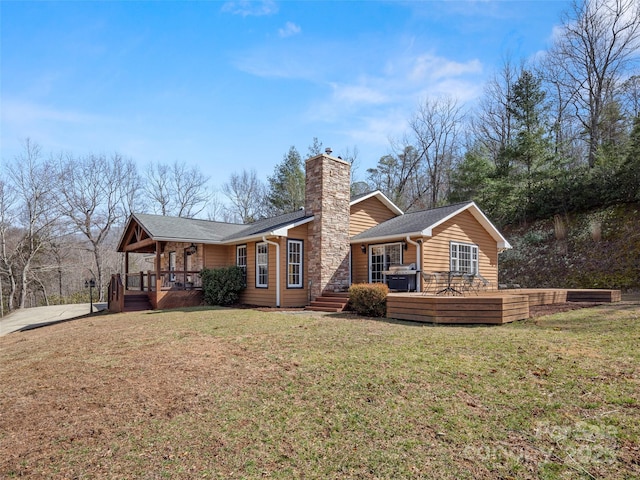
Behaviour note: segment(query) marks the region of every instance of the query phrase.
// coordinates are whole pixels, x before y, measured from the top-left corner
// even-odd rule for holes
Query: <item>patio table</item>
[[[453,294],[462,295],[462,292],[454,288],[453,281],[456,278],[461,278],[464,274],[464,272],[456,271],[442,271],[440,272],[436,272],[447,276],[447,286],[435,293],[438,295],[445,294]]]

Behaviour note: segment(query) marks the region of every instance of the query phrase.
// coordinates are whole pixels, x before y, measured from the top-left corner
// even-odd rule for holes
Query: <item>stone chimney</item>
[[[305,207],[307,214],[314,214],[315,220],[309,224],[307,248],[308,255],[308,281],[311,281],[311,301],[325,292],[346,291],[350,285],[349,256],[350,252],[349,237],[350,191],[350,163],[325,154],[321,154],[306,160]]]

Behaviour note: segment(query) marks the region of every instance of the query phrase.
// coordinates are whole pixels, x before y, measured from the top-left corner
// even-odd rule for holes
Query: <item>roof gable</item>
[[[391,211],[396,215],[402,215],[403,211],[398,207],[387,197],[379,190],[374,191],[358,195],[352,196],[350,202],[350,206],[353,206],[370,198],[375,197]]]

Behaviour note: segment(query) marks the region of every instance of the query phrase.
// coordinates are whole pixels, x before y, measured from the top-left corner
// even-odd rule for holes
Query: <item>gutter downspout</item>
[[[420,244],[410,239],[410,238],[407,234],[406,238],[406,242],[416,246],[416,268],[419,273],[421,270],[421,251]],[[416,288],[417,292],[421,292],[421,274],[417,273],[416,274],[418,277],[416,283]]]
[[[266,239],[266,237],[262,235],[262,241],[268,244],[276,246],[276,307],[280,308],[280,244]]]

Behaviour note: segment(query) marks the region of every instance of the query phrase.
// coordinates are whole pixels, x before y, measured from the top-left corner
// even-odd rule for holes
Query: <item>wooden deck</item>
[[[418,293],[390,293],[387,298],[387,317],[397,319],[440,324],[501,324],[529,318],[529,307],[575,301],[620,302],[620,290],[538,289],[513,289],[483,292],[477,295],[472,293],[464,296],[447,296],[425,295]]]

